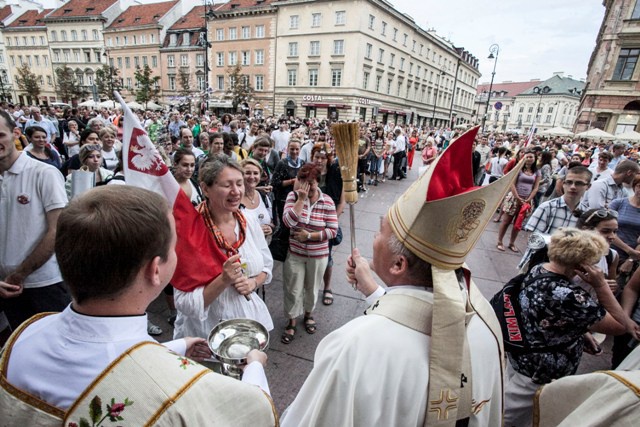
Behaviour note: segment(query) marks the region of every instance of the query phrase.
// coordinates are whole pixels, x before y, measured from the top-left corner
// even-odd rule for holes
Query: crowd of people
[[[460,170],[438,170],[439,160],[459,135],[458,131],[401,124],[360,121],[357,171],[359,192],[365,193],[389,180],[404,180],[413,168],[428,189],[425,207],[413,218],[404,203],[423,204],[426,197],[413,185],[382,218],[371,265],[355,251],[348,261],[347,277],[365,296],[371,313],[330,334],[319,346],[313,371],[283,419],[282,425],[417,425],[434,416],[473,420],[474,425],[497,425],[505,411],[505,425],[524,426],[532,423],[534,394],[540,386],[575,373],[583,351],[602,352],[596,333],[615,335],[613,369],[631,353],[640,338],[638,299],[640,292],[640,168],[637,148],[629,144],[560,139],[526,141],[518,135],[468,132],[454,147],[458,156],[468,144],[472,174],[469,183]],[[328,120],[275,117],[250,119],[242,115],[189,115],[177,111],[136,113],[139,122],[205,226],[208,238],[225,258],[218,275],[206,284],[172,286],[177,232],[165,201],[128,185],[121,159],[125,119],[121,111],[2,106],[0,113],[0,171],[3,185],[0,256],[0,307],[12,332],[5,368],[8,381],[5,391],[20,400],[18,389],[35,395],[51,417],[82,416],[76,400],[107,365],[128,363],[122,357],[158,351],[134,346],[163,332],[145,317],[146,307],[164,291],[175,339],[163,345],[179,355],[183,370],[212,356],[204,340],[219,321],[243,318],[253,319],[272,332],[276,326],[262,298],[273,277],[274,260],[283,262],[282,276],[286,325],[278,337],[286,346],[305,335],[318,331],[314,313],[317,304],[332,305],[333,250],[342,240],[339,218],[345,208],[342,176]],[[521,252],[516,240],[521,229],[551,238],[543,255],[528,247],[520,264],[528,284],[520,295],[526,335],[543,350],[502,354],[500,347],[486,341],[499,336],[486,316],[484,302],[462,265],[476,238],[466,237],[440,248],[449,227],[437,217],[439,199],[465,206],[474,194],[490,207],[463,225],[465,234],[481,233],[489,220],[499,222],[497,251]],[[406,373],[397,367],[366,381],[368,359],[357,360],[357,354],[393,336],[399,346],[412,348],[402,366],[416,365],[431,375],[432,361],[428,350],[461,353],[430,383],[427,375],[406,382]],[[223,384],[216,394],[224,395],[223,389],[255,404],[239,424],[251,424],[252,417],[276,424],[264,369],[266,354],[251,352],[241,385]],[[89,351],[102,354],[83,371],[43,374],[51,360],[80,360],[83,342],[93,333],[102,336]],[[357,389],[372,391],[377,380],[397,388],[397,396],[364,417],[371,404]],[[419,326],[396,306],[427,304],[426,313],[433,311],[433,330]],[[436,392],[459,395],[471,406],[449,411],[430,409]],[[182,398],[186,403],[216,387],[212,378],[194,371],[200,385]],[[462,294],[482,320],[466,323],[463,306],[448,306]],[[461,311],[461,320],[443,327],[441,306]],[[180,376],[158,355],[158,364],[147,375]],[[209,411],[231,410],[222,404],[191,414],[197,421]],[[503,403],[500,357],[508,357]],[[441,178],[456,184],[431,191],[430,184]],[[457,327],[454,340],[442,341],[446,327]],[[132,230],[146,236],[122,245]],[[380,363],[392,366],[395,355],[384,353]],[[463,378],[473,373],[472,390],[465,390]],[[61,387],[63,375],[79,376],[66,387]],[[149,213],[140,212],[136,204],[154,205]],[[27,357],[32,345],[48,347]],[[352,388],[339,379],[348,370]],[[105,261],[118,251],[118,265]],[[388,288],[374,282],[371,268]],[[25,366],[32,358],[38,361],[31,372]],[[470,402],[489,402],[485,411]],[[47,311],[62,314],[31,318]],[[509,243],[502,243],[510,226]],[[84,324],[76,333],[70,325]]]

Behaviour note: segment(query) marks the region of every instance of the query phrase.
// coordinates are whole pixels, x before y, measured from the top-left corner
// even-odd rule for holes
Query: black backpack
[[[505,351],[511,353],[527,353],[550,352],[566,347],[569,343],[563,343],[551,346],[537,346],[529,342],[522,330],[522,310],[520,306],[519,297],[520,292],[534,281],[540,279],[547,277],[565,277],[550,272],[537,275],[525,280],[526,274],[520,274],[511,279],[504,287],[493,296],[490,302],[502,329],[502,333]]]

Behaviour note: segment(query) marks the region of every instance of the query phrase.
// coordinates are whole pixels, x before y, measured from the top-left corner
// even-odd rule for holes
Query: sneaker
[[[375,186],[378,186],[378,180],[377,179],[373,181],[373,185]]]
[[[172,326],[174,326],[177,316],[176,314],[172,314],[167,318],[167,322]]]
[[[148,324],[147,331],[149,335],[156,336],[161,335],[163,332],[163,330],[158,326],[154,324],[150,321],[148,321]]]

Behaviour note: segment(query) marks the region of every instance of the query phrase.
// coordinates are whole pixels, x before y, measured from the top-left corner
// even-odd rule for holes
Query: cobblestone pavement
[[[294,341],[288,345],[281,344],[280,337],[286,324],[283,308],[282,263],[276,262],[273,282],[267,286],[266,301],[274,321],[275,328],[271,333],[267,374],[273,399],[278,410],[282,412],[292,401],[312,368],[315,349],[324,336],[356,317],[362,315],[366,307],[362,295],[354,291],[346,281],[344,266],[350,249],[349,216],[347,208],[340,219],[344,234],[344,241],[334,249],[334,265],[332,285],[335,302],[330,306],[323,306],[320,294],[314,315],[319,328],[314,335],[308,335],[303,328],[298,328]],[[497,238],[498,224],[491,222],[467,260],[474,280],[484,295],[489,298],[517,273],[516,268],[520,256],[509,251],[499,252],[495,247]],[[371,186],[368,192],[360,194],[360,198],[355,207],[357,213],[356,226],[357,245],[363,255],[369,259],[372,255],[372,242],[380,220],[394,200],[416,179],[418,166],[408,173],[408,179],[401,181],[388,181],[375,187]],[[170,340],[172,336],[172,328],[167,324],[168,310],[162,294],[149,308],[150,318],[164,330],[158,341]],[[611,356],[611,339],[607,338],[604,345],[605,353],[597,357],[584,354],[579,373],[609,368]],[[516,244],[523,251],[526,245],[526,233],[522,232]],[[416,162],[420,164],[419,155]]]

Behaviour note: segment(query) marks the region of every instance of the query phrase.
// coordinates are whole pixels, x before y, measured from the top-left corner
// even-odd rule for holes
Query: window
[[[224,52],[217,52],[216,54],[217,58],[217,62],[216,63],[218,67],[224,66]]]
[[[155,34],[150,34],[150,43],[154,43],[155,41]]]
[[[289,23],[290,29],[298,29],[299,27],[299,16],[297,15],[291,15],[289,18]]]
[[[387,23],[383,21],[382,24],[382,30],[381,34],[384,36],[386,36],[387,24]]]
[[[223,41],[224,39],[224,29],[216,29],[216,40],[219,41]]]
[[[310,44],[310,51],[309,55],[312,56],[316,56],[320,55],[320,41],[311,41]]]
[[[372,53],[372,44],[368,43],[366,45],[365,54],[365,58],[367,59],[371,59]]]
[[[413,40],[412,47],[412,52],[415,52],[416,50],[416,42],[417,41]]]
[[[99,37],[99,33],[98,30],[94,29],[93,31],[92,29],[93,40],[97,40],[96,41],[100,39]]]
[[[407,47],[408,35],[406,33],[403,36],[403,46]]]
[[[101,61],[101,56],[100,51],[96,51],[98,50],[94,51],[95,62],[100,63]]]
[[[309,86],[318,86],[318,69],[310,69],[309,72]]]
[[[363,89],[368,89],[368,85],[370,74],[369,72],[364,72],[363,77]]]
[[[182,40],[183,38],[182,45],[185,46],[189,46],[190,44],[191,34],[188,32],[186,32],[182,34]],[[134,45],[136,41],[136,36],[134,36]]]
[[[14,56],[12,55],[11,54],[10,59],[11,65],[14,66],[16,65]]]
[[[75,62],[81,62],[80,55],[80,51],[74,51],[74,54]]]
[[[412,62],[410,62],[409,67],[409,72],[407,73],[412,74],[413,72],[414,63]]]
[[[139,68],[140,66],[140,60],[138,56],[134,56],[134,66],[135,68]]]
[[[148,57],[143,55],[142,60],[143,67],[146,66],[148,66]]]
[[[405,58],[400,58],[400,68],[399,66],[400,71],[404,71]]]
[[[187,54],[182,54],[180,58],[181,60],[181,66],[187,66],[189,65],[188,56]]]
[[[335,25],[345,25],[346,21],[346,11],[336,11],[335,14]]]
[[[30,55],[26,55],[26,59],[27,63],[31,68],[32,65],[32,59]]]
[[[290,42],[288,45],[288,56],[293,57],[298,56],[298,43],[296,42]]]
[[[53,41],[57,41],[57,33],[56,31],[52,31],[51,34],[51,40]]]
[[[175,76],[172,75],[168,77],[169,83],[169,89],[172,90],[176,90],[176,80]],[[128,80],[130,80],[129,78]]]
[[[130,58],[129,57],[125,57],[125,68],[131,68]],[[172,66],[174,65],[170,65],[168,66]]]
[[[52,77],[48,75],[47,78],[47,84],[50,86],[52,86]]]
[[[614,71],[613,76],[613,80],[631,80],[638,58],[640,54],[640,49],[621,49],[617,61]]]
[[[171,38],[172,42],[172,45],[176,45],[177,35],[173,34]],[[125,46],[128,44],[128,36],[125,35],[123,38],[123,42]]]
[[[151,57],[152,67],[158,67],[158,61],[157,56],[153,56]]]
[[[334,40],[333,54],[336,55],[344,55],[344,40]]]
[[[264,25],[257,25],[255,28],[256,34],[256,38],[264,38],[265,36],[265,29]]]
[[[217,89],[220,90],[224,90],[224,76],[218,75],[217,78]]]
[[[35,55],[34,57],[34,61],[36,66],[40,66],[40,59],[38,55]]]
[[[146,44],[146,34],[145,36],[144,34],[140,36],[140,43],[142,44]]]
[[[122,66],[122,57],[118,57],[117,60],[118,68],[120,68],[121,70]]]
[[[196,65],[199,67],[204,66],[204,55],[202,54],[197,54],[196,57]]]
[[[392,79],[388,79],[387,89],[386,90],[386,94],[390,94],[391,92],[391,88],[393,80]]]
[[[229,76],[229,84],[230,88],[234,88],[236,84],[235,77],[236,76]]]
[[[398,29],[396,28],[394,28],[393,39],[393,41],[397,41]]]
[[[247,66],[250,65],[250,56],[251,56],[249,51],[244,51],[241,53],[242,61],[241,59],[241,63],[243,66]]]
[[[395,54],[391,53],[390,56],[389,66],[390,68],[394,68],[394,66]]]
[[[231,28],[229,28],[229,40],[236,40],[237,38],[237,28],[235,27]]]
[[[342,69],[332,69],[332,76],[331,85],[334,87],[340,87],[341,85],[342,71]]]
[[[289,87],[290,86],[296,86],[297,84],[297,70],[293,69],[292,70],[288,70],[287,78]]]
[[[64,53],[64,61],[66,62],[70,62],[70,52],[69,50],[65,50]]]
[[[250,32],[251,34],[250,27],[248,26],[243,26],[241,32],[242,30],[242,38],[245,39],[249,39],[250,37]]]
[[[264,76],[262,75],[256,75],[255,78],[255,90],[258,91],[263,91],[264,89]]]
[[[85,51],[84,54],[84,58],[85,62],[91,62],[91,52],[89,51]]]
[[[374,29],[375,20],[375,16],[371,15],[369,15],[368,28],[370,29]]]
[[[319,27],[321,24],[321,13],[313,13],[312,16],[312,27]]]
[[[2,52],[0,52],[0,64],[4,64],[5,63],[4,56]]]
[[[168,67],[175,67],[175,56],[173,55],[168,55],[167,57],[167,61]]]
[[[377,75],[376,78],[376,82],[375,91],[379,93],[381,81],[382,77],[381,75]]]
[[[203,91],[206,89],[205,84],[205,79],[203,75],[197,75],[196,78],[196,82],[198,90]]]
[[[88,39],[88,34],[86,30],[82,30],[81,33],[81,37],[83,41],[87,41]]]
[[[384,49],[380,48],[379,50],[378,61],[379,63],[383,63],[384,55]]]
[[[61,33],[61,37],[62,41],[67,41],[67,34],[65,30],[62,30]]]
[[[37,37],[33,36],[32,35],[31,40],[32,45],[34,45],[35,47],[36,43],[36,38]]]
[[[77,31],[75,30],[71,30],[71,38],[73,41],[77,41],[78,39]]]
[[[229,52],[229,64],[230,66],[234,66],[237,65],[237,52],[233,51],[235,52]]]
[[[255,64],[258,65],[263,65],[264,63],[264,50],[256,50],[255,53]]]

